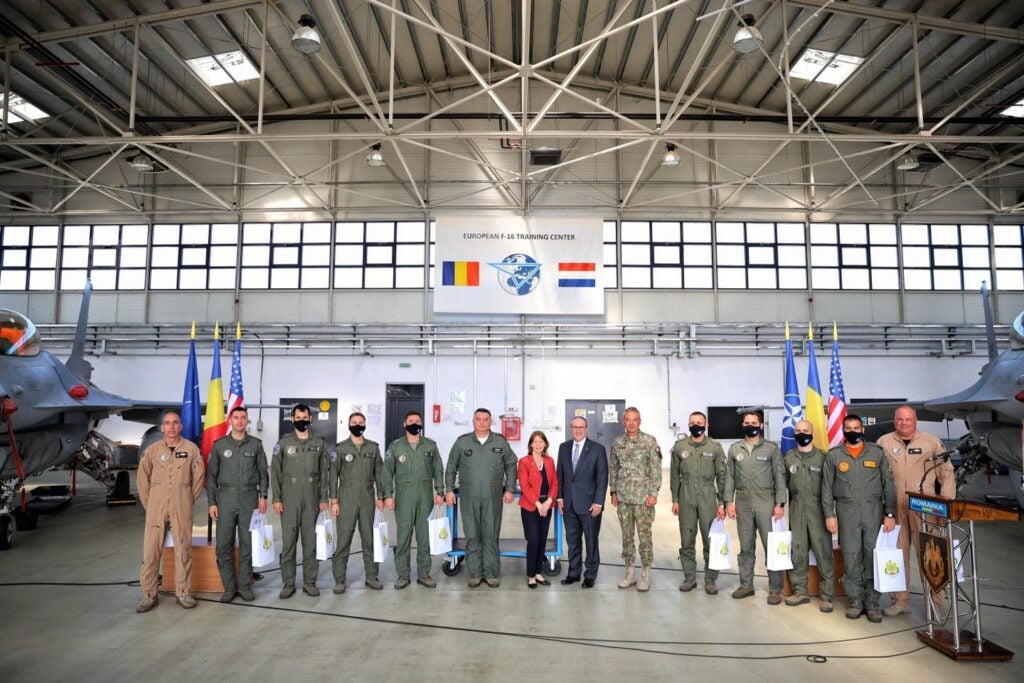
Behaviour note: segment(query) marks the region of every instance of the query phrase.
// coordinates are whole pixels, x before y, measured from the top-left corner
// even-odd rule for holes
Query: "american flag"
[[[844,442],[843,429],[843,422],[847,415],[847,409],[841,369],[839,358],[839,349],[837,328],[834,323],[833,342],[830,369],[829,397],[827,413],[827,421],[829,441],[829,447],[835,447],[840,445]]]
[[[234,408],[244,405],[243,387],[241,371],[241,341],[239,337],[235,343],[233,356],[227,407],[228,416]]]

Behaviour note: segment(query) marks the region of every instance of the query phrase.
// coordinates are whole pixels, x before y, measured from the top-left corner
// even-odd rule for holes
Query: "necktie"
[[[575,441],[574,445],[574,449],[572,457],[572,463],[574,473],[578,464],[580,455],[580,443]]]

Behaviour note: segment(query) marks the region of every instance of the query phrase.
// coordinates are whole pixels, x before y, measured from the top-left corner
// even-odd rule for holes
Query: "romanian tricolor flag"
[[[201,445],[201,451],[205,463],[208,459],[214,442],[227,434],[228,427],[225,417],[225,406],[222,383],[220,357],[219,323],[215,327],[211,377],[207,399],[207,403]]]
[[[825,406],[822,395],[814,350],[813,331],[809,322],[808,337],[808,357],[809,361],[808,378],[808,384],[806,398],[805,419],[812,424],[814,433],[813,445],[827,453],[829,449],[829,440],[826,419]]]
[[[479,261],[444,261],[442,269],[442,286],[470,286],[475,287],[479,286]]]
[[[596,287],[596,281],[595,277],[596,265],[594,262],[558,262],[558,268],[559,274],[558,287]]]

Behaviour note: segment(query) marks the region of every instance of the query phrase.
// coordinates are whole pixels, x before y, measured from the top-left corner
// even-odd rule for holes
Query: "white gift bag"
[[[430,554],[435,555],[448,554],[452,549],[452,537],[450,521],[443,506],[436,505],[428,521],[430,538]]]
[[[890,533],[884,533],[884,526],[879,529],[873,554],[874,564],[874,590],[884,593],[889,592],[901,592],[907,590],[906,569],[902,550],[898,546],[898,539],[901,525],[896,525]]]
[[[273,528],[266,520],[266,514],[254,512],[250,524],[252,563],[253,567],[262,567],[273,562],[276,558]]]
[[[954,562],[954,566],[956,567],[957,581],[959,583],[963,583],[965,579],[964,567],[962,563],[962,555],[959,540],[954,540],[953,544]]]
[[[388,532],[388,524],[384,521],[382,512],[376,509],[373,526],[373,549],[374,553],[373,562],[378,563],[385,561],[390,547]]]
[[[316,559],[321,561],[330,559],[335,554],[336,538],[336,531],[335,520],[329,511],[321,511],[318,516],[315,529],[316,537]]]
[[[817,566],[817,559],[812,549],[810,549],[808,555],[808,566]]]
[[[717,519],[712,522],[709,532],[709,556],[707,569],[714,570],[729,570],[731,566],[730,554],[731,556],[730,536],[725,530],[724,521]]]
[[[785,517],[772,522],[772,531],[767,534],[767,544],[766,569],[773,571],[780,571],[794,569],[791,557],[792,539],[792,532],[785,529]]]
[[[170,526],[168,525],[165,536],[164,547],[173,548],[174,546],[174,542],[172,532]]]

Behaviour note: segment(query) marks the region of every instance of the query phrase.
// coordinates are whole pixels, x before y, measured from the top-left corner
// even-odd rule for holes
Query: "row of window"
[[[22,226],[0,226],[0,290],[81,289],[88,276],[97,289],[141,290],[147,288],[157,290],[204,289],[246,289],[415,289],[433,281],[435,225],[420,221],[375,221],[371,222]],[[1003,290],[1024,290],[1024,225],[802,223],[641,221],[605,221],[604,226],[604,287],[631,289],[775,289],[898,290],[901,283],[908,290],[974,290],[984,281]]]

